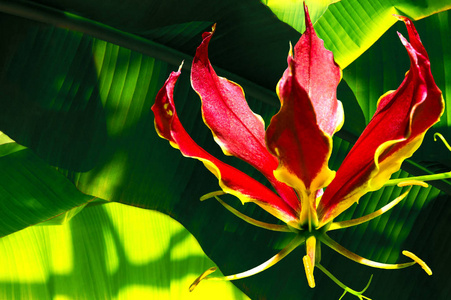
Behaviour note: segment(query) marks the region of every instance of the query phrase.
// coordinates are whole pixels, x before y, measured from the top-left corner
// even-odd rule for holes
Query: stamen
[[[444,144],[446,148],[447,147],[448,150],[451,151],[451,147],[444,137],[443,136],[443,135],[439,133],[435,133],[434,136],[434,141],[437,141],[437,137],[439,137]]]
[[[429,186],[426,182],[415,180],[405,180],[407,181],[403,181],[397,184],[398,187],[402,187],[415,185],[420,186],[427,188]]]
[[[315,265],[326,275],[332,280],[339,286],[343,289],[344,289],[344,294],[343,292],[342,296],[338,299],[341,300],[344,296],[348,292],[356,296],[361,300],[365,299],[370,300],[372,299],[362,295],[368,288],[372,280],[373,275],[372,274],[367,284],[363,290],[359,292],[352,289],[347,286],[340,281],[324,267],[320,264]]]
[[[307,255],[306,254],[303,258],[303,262],[305,270],[307,280],[310,287],[313,288],[315,287],[315,282],[313,274],[314,265],[313,267],[309,256]]]
[[[409,251],[404,250],[403,252],[402,250],[402,254],[410,258],[420,265],[426,273],[430,276],[432,275],[432,271],[426,263],[417,256],[411,252]]]
[[[217,267],[211,267],[203,273],[190,285],[189,290],[191,293],[194,289],[205,277],[214,272],[217,270]]]
[[[378,210],[365,216],[364,216],[354,219],[338,222],[333,222],[330,226],[328,230],[328,231],[340,229],[358,225],[371,220],[377,217],[378,217],[391,209],[403,200],[407,195],[410,192],[411,188],[409,188],[406,192],[396,198],[395,199]],[[412,184],[411,180],[409,182]]]
[[[228,210],[238,217],[246,222],[255,226],[269,230],[281,232],[292,232],[292,230],[286,225],[284,225],[272,224],[260,221],[257,220],[245,215],[234,208],[223,201],[218,197],[215,195],[212,197],[216,198],[219,203],[220,203]],[[210,194],[205,195],[206,196]],[[209,193],[212,194],[214,193]]]
[[[385,269],[400,269],[408,267],[413,265],[416,263],[415,261],[406,263],[394,264],[389,264],[377,262],[364,258],[350,251],[339,244],[332,239],[326,234],[322,234],[319,238],[323,243],[342,255],[358,263],[372,267],[376,268]]]
[[[211,192],[204,195],[200,198],[200,201],[202,201],[212,198],[216,196],[220,196],[226,194],[224,191],[213,191],[215,192]]]
[[[303,262],[305,270],[308,283],[311,288],[315,288],[315,282],[313,273],[315,264],[316,252],[316,240],[315,236],[311,236],[307,238],[306,243],[306,253],[308,254],[303,257]]]
[[[268,260],[260,265],[249,270],[244,272],[233,275],[230,275],[222,277],[206,277],[210,274],[216,270],[216,268],[210,268],[195,280],[193,284],[190,286],[190,290],[194,289],[200,281],[204,279],[207,280],[225,280],[227,281],[240,279],[252,276],[261,272],[269,268],[277,263],[285,257],[305,241],[305,237],[300,235],[296,235],[294,239],[278,253]]]

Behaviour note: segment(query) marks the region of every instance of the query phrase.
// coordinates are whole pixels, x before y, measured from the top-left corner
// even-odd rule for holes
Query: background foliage
[[[216,180],[197,162],[185,159],[155,134],[150,108],[156,93],[170,73],[185,59],[185,70],[176,91],[177,109],[185,127],[200,145],[220,158],[221,154],[201,120],[199,99],[191,89],[187,75],[191,59],[203,33],[216,22],[218,27],[210,49],[210,57],[219,74],[242,84],[254,111],[262,115],[267,124],[279,105],[273,89],[285,68],[289,41],[295,43],[302,29],[303,14],[300,1],[183,1],[0,1],[0,130],[7,134],[0,136],[1,191],[0,196],[0,223],[2,263],[1,289],[7,299],[129,298],[138,294],[150,297],[196,298],[210,295],[220,287],[223,297],[241,299],[246,294],[253,299],[321,299],[338,298],[342,291],[317,271],[317,289],[308,288],[301,263],[302,249],[297,250],[273,268],[254,277],[235,282],[240,291],[230,284],[204,282],[192,295],[185,292],[193,278],[214,263],[226,274],[241,272],[262,262],[285,246],[288,234],[270,233],[239,221],[214,201],[200,203],[199,196],[218,189]],[[316,21],[315,29],[344,69],[338,95],[345,105],[346,124],[335,140],[331,167],[336,169],[375,110],[377,98],[385,92],[398,86],[409,66],[405,50],[397,38],[396,31],[405,32],[404,24],[396,23],[393,12],[419,19],[415,24],[430,55],[433,75],[449,105],[451,65],[449,4],[442,1],[424,1],[415,5],[408,1],[343,1],[327,6],[327,1],[308,3]],[[334,239],[364,257],[385,262],[401,261],[400,250],[412,250],[432,267],[434,275],[428,278],[419,267],[396,271],[372,270],[348,261],[327,249],[323,249],[323,265],[353,288],[363,287],[371,274],[375,276],[367,294],[373,298],[420,299],[425,298],[446,299],[451,296],[448,266],[450,262],[448,219],[451,211],[449,182],[439,182],[428,188],[414,188],[402,204],[386,215],[367,224],[337,233]],[[429,134],[419,151],[397,176],[450,170],[451,154]],[[365,196],[359,203],[340,217],[356,217],[375,210],[400,194],[402,189],[390,187]],[[252,205],[242,206],[234,199],[226,199],[236,207],[259,220],[273,221],[272,217]],[[450,139],[451,105],[447,106],[441,121],[432,129]],[[262,178],[249,167],[229,158],[230,162],[257,178]],[[185,229],[169,218],[151,210],[160,211],[181,223]],[[202,248],[202,253],[186,229],[196,238]],[[46,226],[27,227],[45,221]]]

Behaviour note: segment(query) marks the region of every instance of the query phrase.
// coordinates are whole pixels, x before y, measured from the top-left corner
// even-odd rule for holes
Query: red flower
[[[217,76],[208,59],[208,45],[215,30],[203,34],[203,41],[196,51],[191,70],[191,84],[201,98],[203,119],[225,154],[235,156],[249,163],[263,174],[274,188],[275,192],[238,170],[222,162],[208,153],[192,140],[179,121],[173,100],[174,86],[180,74],[180,70],[172,73],[158,94],[152,109],[155,115],[155,124],[158,134],[167,140],[185,156],[199,159],[218,179],[222,191],[205,195],[204,199],[226,193],[234,195],[244,202],[253,202],[284,222],[287,226],[266,224],[242,215],[218,198],[223,205],[243,219],[258,226],[274,230],[295,231],[296,237],[279,254],[264,264],[250,271],[235,275],[227,276],[223,279],[236,279],[249,276],[267,268],[281,259],[296,247],[305,242],[307,255],[303,258],[310,286],[314,287],[313,270],[315,265],[340,284],[337,279],[319,264],[315,248],[322,242],[345,256],[364,264],[381,268],[399,268],[422,262],[417,257],[407,253],[414,261],[409,263],[392,265],[372,262],[346,250],[327,236],[327,231],[359,224],[378,216],[399,202],[406,194],[396,199],[386,207],[367,216],[354,220],[333,223],[333,219],[360,199],[365,193],[377,190],[384,186],[392,174],[400,169],[401,163],[419,147],[428,128],[438,121],[444,109],[443,98],[431,74],[428,56],[411,21],[403,17],[397,17],[405,22],[411,42],[399,35],[410,57],[411,67],[399,88],[382,96],[379,100],[376,113],[336,173],[328,168],[328,162],[332,149],[332,135],[341,128],[344,121],[344,114],[341,102],[336,99],[336,90],[341,77],[341,70],[334,61],[332,53],[324,48],[323,41],[317,37],[306,9],[306,30],[288,57],[288,66],[277,86],[277,93],[281,102],[281,109],[272,119],[266,131],[262,118],[251,111],[245,99],[243,90],[238,84]],[[361,294],[346,287],[345,290],[362,298]],[[404,185],[425,184],[420,182],[408,182]],[[203,274],[195,284],[207,275]]]

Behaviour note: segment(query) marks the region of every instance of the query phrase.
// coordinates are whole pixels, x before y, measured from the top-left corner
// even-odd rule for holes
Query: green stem
[[[384,185],[384,187],[389,186],[394,186],[405,181],[412,181],[410,180],[419,181],[429,181],[438,180],[451,179],[451,170],[450,172],[446,172],[437,174],[427,175],[412,177],[396,179],[394,179],[387,181]]]
[[[370,277],[369,281],[363,290],[359,292],[354,290],[350,288],[344,284],[325,268],[320,264],[316,264],[316,268],[317,267],[326,275],[332,280],[345,291],[341,298],[340,299],[348,292],[356,296],[360,299],[371,299],[367,297],[362,295],[368,288],[371,282],[373,276]]]

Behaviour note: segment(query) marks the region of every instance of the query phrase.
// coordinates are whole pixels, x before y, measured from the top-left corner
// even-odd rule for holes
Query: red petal
[[[340,69],[334,62],[332,53],[324,48],[323,43],[316,35],[308,15],[306,7],[306,30],[294,48],[294,58],[290,54],[288,58],[288,67],[278,85],[278,94],[281,101],[281,109],[273,118],[267,130],[266,137],[268,148],[279,160],[279,167],[275,172],[276,178],[297,189],[301,197],[308,197],[311,203],[317,190],[325,186],[332,180],[334,173],[328,168],[327,164],[332,148],[331,136],[343,124],[343,110],[341,104],[336,98],[336,90],[341,76]]]
[[[341,102],[337,100],[336,95],[337,88],[341,78],[341,70],[334,60],[332,52],[325,49],[323,40],[319,39],[315,32],[309,16],[307,7],[304,2],[306,30],[294,48],[294,59],[296,63],[295,73],[296,77],[303,89],[307,92],[315,112],[318,126],[325,133],[331,136],[340,129],[344,121],[344,115]]]
[[[211,155],[194,142],[185,130],[180,122],[176,112],[173,100],[173,94],[174,86],[180,74],[180,70],[177,72],[173,72],[157,95],[155,103],[152,107],[155,117],[155,126],[159,135],[169,141],[173,147],[178,148],[184,156],[198,159],[218,178],[220,187],[226,192],[234,195],[244,202],[250,201],[254,202],[269,212],[283,221],[294,225],[297,224],[297,216],[296,212],[274,193],[269,189],[260,183],[238,170],[220,161]]]
[[[324,193],[318,208],[318,213],[322,224],[327,223],[354,203],[367,192],[377,190],[399,169],[403,160],[411,156],[420,145],[428,128],[438,121],[444,109],[444,102],[440,91],[435,83],[430,70],[430,62],[426,52],[413,25],[409,19],[400,17],[406,24],[411,42],[410,44],[400,35],[401,40],[409,53],[411,64],[410,69],[400,87],[395,91],[386,94],[379,99],[377,111],[338,171],[336,177]]]
[[[202,99],[202,112],[205,123],[211,130],[216,141],[226,155],[233,155],[249,163],[266,176],[282,198],[295,210],[300,210],[300,204],[293,189],[275,179],[273,172],[277,167],[278,161],[267,149],[265,143],[265,127],[262,118],[252,112],[247,103],[242,89],[239,85],[224,78],[217,76],[208,58],[208,46],[214,32],[214,27],[212,32],[203,34],[203,41],[197,49],[192,65],[191,76],[191,82],[194,89]]]

